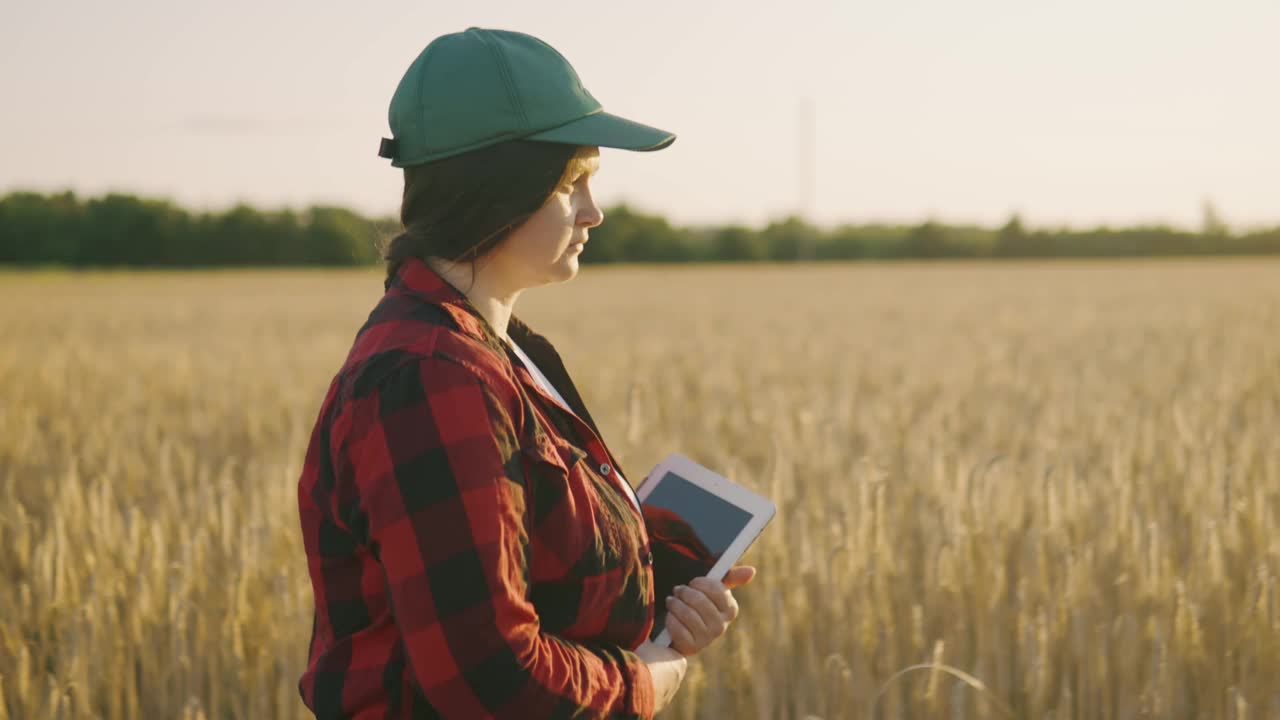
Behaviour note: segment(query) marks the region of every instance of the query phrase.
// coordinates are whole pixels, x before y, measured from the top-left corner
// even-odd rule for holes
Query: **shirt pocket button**
[[[608,463],[604,463],[600,465],[599,470],[602,475],[607,476],[611,473],[612,469]]]

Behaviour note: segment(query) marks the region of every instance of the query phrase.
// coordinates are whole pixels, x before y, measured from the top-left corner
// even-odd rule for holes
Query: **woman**
[[[313,635],[299,690],[309,709],[323,718],[650,718],[670,701],[685,676],[687,660],[724,632],[739,610],[730,590],[751,580],[754,568],[735,567],[722,583],[701,576],[666,599],[672,648],[652,645],[655,575],[661,575],[638,503],[552,345],[511,314],[522,290],[573,278],[590,229],[604,220],[589,188],[600,146],[653,151],[670,145],[674,135],[604,113],[564,58],[528,34],[472,29],[433,40],[410,67],[395,92],[389,113],[394,139],[384,139],[380,153],[405,172],[401,233],[385,247],[386,289],[325,395],[299,482],[299,510],[315,600]]]

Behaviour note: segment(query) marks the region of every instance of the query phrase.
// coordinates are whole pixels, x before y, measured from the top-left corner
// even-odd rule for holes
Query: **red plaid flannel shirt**
[[[633,651],[655,627],[653,556],[645,526],[612,471],[617,466],[552,345],[513,317],[508,332],[561,392],[575,412],[567,412],[545,393],[464,296],[418,259],[408,259],[386,283],[386,293],[358,333],[346,361],[329,386],[313,430],[298,487],[299,512],[316,607],[308,663],[298,685],[304,703],[320,718],[652,718],[655,695],[649,670]]]

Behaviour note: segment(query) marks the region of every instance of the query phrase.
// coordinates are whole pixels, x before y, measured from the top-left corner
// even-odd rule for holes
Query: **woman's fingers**
[[[672,598],[667,603],[669,612],[679,618],[683,624],[690,632],[699,648],[705,645],[714,634],[707,624],[699,611],[683,600],[681,591],[677,590]]]
[[[671,638],[671,647],[684,655],[692,655],[700,649],[692,633],[675,614],[668,612],[665,621],[665,626]]]
[[[729,589],[733,589],[748,584],[755,576],[758,570],[753,566],[747,566],[745,565],[732,567],[726,574],[723,580],[723,584]]]
[[[675,591],[676,597],[696,613],[701,624],[701,629],[705,629],[708,642],[723,633],[727,627],[728,621],[714,601],[701,589],[694,587],[678,587]],[[697,634],[700,628],[696,627],[690,627]]]
[[[726,585],[721,582],[706,576],[701,576],[690,581],[690,586],[704,595],[714,604],[720,615],[726,623],[731,622],[737,617],[739,608],[736,600]]]

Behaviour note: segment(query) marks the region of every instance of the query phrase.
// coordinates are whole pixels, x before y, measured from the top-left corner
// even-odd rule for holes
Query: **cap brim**
[[[528,136],[523,139],[577,145],[588,145],[637,151],[654,151],[669,147],[677,137],[672,133],[603,112],[598,112],[560,126]]]

